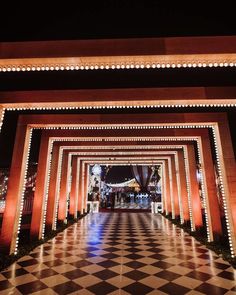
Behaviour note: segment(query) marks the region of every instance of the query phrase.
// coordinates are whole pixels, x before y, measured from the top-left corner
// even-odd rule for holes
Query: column
[[[75,217],[73,218],[77,218],[77,214],[78,198],[78,171],[79,173],[78,157],[74,156],[72,156],[72,168],[71,173],[72,177],[71,184],[70,203],[69,214],[73,216]]]
[[[0,249],[2,253],[11,254],[17,251],[18,238],[18,234],[20,229],[21,221],[21,217],[23,206],[24,192],[25,174],[27,170],[28,163],[28,159],[30,147],[31,135],[31,131],[29,127],[25,124],[21,124],[20,118],[17,127],[12,160],[8,184],[8,189],[6,199],[5,211],[3,217],[2,227],[0,239]]]
[[[190,219],[189,212],[188,199],[187,188],[186,177],[186,173],[184,165],[184,160],[183,151],[178,151],[177,155],[178,157],[179,168],[180,182],[181,197],[183,213],[183,218],[185,222],[188,222]]]
[[[55,223],[57,207],[58,206],[56,197],[60,182],[59,181],[59,176],[60,164],[59,157],[60,159],[59,151],[59,147],[58,145],[54,145],[52,152],[51,170],[50,175],[50,179],[48,195],[47,209],[46,216],[46,230],[50,232],[51,230],[56,229]]]
[[[67,197],[68,189],[67,191],[68,177],[68,172],[69,168],[68,159],[68,153],[64,152],[63,154],[62,163],[61,177],[60,186],[59,198],[58,217],[58,221],[60,221],[66,223],[67,213]]]
[[[36,239],[36,240],[41,238],[44,230],[44,225],[43,227],[44,220],[45,206],[48,185],[49,177],[48,172],[50,168],[49,165],[49,158],[51,157],[50,150],[50,142],[48,136],[43,132],[41,139],[38,164],[36,180],[36,184],[33,203],[32,216],[30,232],[31,239]]]

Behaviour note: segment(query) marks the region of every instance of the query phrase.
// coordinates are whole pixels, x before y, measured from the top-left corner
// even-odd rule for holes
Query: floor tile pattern
[[[0,273],[0,294],[43,294],[48,295],[59,294],[106,295],[147,294],[151,295],[158,294],[212,294],[216,295],[227,294],[236,294],[236,271],[225,261],[177,227],[160,215],[153,215],[149,213],[94,213],[88,215],[47,243],[36,248],[27,256],[21,258],[7,269]]]

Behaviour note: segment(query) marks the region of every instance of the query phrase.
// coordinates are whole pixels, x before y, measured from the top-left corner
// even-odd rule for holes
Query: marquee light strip
[[[109,154],[110,155],[114,155],[115,157],[110,159],[114,159],[114,160],[118,157],[124,155],[133,155],[135,153],[135,155],[159,155],[166,154],[167,152],[172,155],[176,155],[176,152],[172,151],[168,151],[148,152],[143,152],[145,151],[140,152],[111,152],[107,151],[109,152],[92,152],[92,155],[97,156],[101,155],[105,155]],[[68,154],[74,156],[76,155],[85,156],[89,153],[87,152],[71,152]],[[63,147],[62,146],[63,151],[64,151],[68,150]]]
[[[203,202],[205,218],[207,233],[207,238],[208,242],[212,241],[213,238],[212,231],[210,231],[210,228],[212,228],[212,225],[211,220],[208,213],[209,204],[209,200],[207,196],[208,194],[206,188],[206,182],[205,169],[202,169],[204,160],[203,159],[202,143],[201,140],[197,141],[197,154],[199,159],[199,163],[200,169],[199,168],[201,186],[202,192]]]
[[[16,255],[18,251],[19,237],[19,235],[21,227],[22,216],[23,212],[24,201],[25,189],[26,191],[27,174],[29,161],[30,151],[32,136],[33,129],[29,128],[27,133],[28,137],[28,144],[26,152],[26,158],[24,174],[23,186],[21,190],[21,195],[19,213],[19,217],[17,221],[18,222],[17,227],[17,234],[16,238],[15,245],[11,245],[14,247],[14,254]]]
[[[78,206],[78,193],[79,187],[79,183],[77,180],[76,185],[76,192],[77,196],[75,200],[75,209],[76,207],[75,214],[75,218],[77,218],[78,210],[77,212]],[[77,160],[77,168],[76,173],[77,177],[79,176],[81,172],[80,169],[80,165],[78,163],[78,158]]]
[[[47,212],[48,192],[49,194],[49,186],[51,173],[51,169],[50,169],[52,162],[52,157],[53,145],[53,141],[50,140],[48,150],[48,156],[47,167],[46,184],[46,191],[44,200],[43,211],[43,218],[42,229],[40,235],[43,240],[45,236],[46,214]]]
[[[194,103],[191,99],[191,103],[186,101],[177,103],[175,100],[169,100],[166,102],[162,100],[142,101],[128,101],[120,103],[121,102],[67,102],[66,106],[62,106],[61,102],[59,106],[56,102],[54,103],[40,103],[36,106],[28,105],[28,103],[17,103],[17,106],[14,107],[15,103],[4,103],[0,104],[8,111],[40,110],[44,111],[49,110],[79,110],[102,109],[144,109],[148,108],[150,109],[155,108],[159,109],[160,108],[212,108],[221,107],[227,108],[236,107],[235,99],[230,99],[212,99],[207,101],[202,99],[198,99]]]
[[[136,130],[145,129],[143,130],[152,129],[180,129],[185,128],[189,129],[204,128],[211,128],[211,127],[213,123],[209,122],[207,124],[197,123],[190,123],[192,124],[186,123],[154,123],[145,124],[140,123],[136,124],[129,123],[131,124],[119,124],[121,125],[111,124],[107,125],[107,124],[66,124],[61,123],[61,127],[58,127],[58,124],[50,124],[50,126],[45,126],[45,124],[29,124],[30,127],[35,129],[50,130]]]
[[[71,164],[72,156],[70,153],[68,156],[67,168],[67,172],[66,179],[67,179],[66,186],[66,204],[65,211],[66,221],[67,219],[67,218],[69,210],[68,211],[69,207],[69,194],[71,187]]]
[[[166,216],[167,215],[169,214],[167,205],[166,190],[166,176],[165,178],[166,172],[166,167],[165,162],[163,162],[162,169],[162,180],[163,190],[164,198],[163,197],[162,200],[162,213],[166,212]],[[164,203],[163,200],[163,198],[164,199]],[[186,171],[185,172],[186,174]]]
[[[181,200],[181,188],[180,190],[181,186],[180,179],[179,162],[177,157],[177,153],[175,151],[175,158],[174,156],[176,171],[177,187],[178,199],[180,215],[180,223],[183,224],[184,224],[183,209],[182,203]]]
[[[223,179],[226,179],[226,175],[224,173],[225,169],[223,169],[223,164],[220,160],[220,159],[219,155],[222,154],[222,147],[220,143],[219,129],[217,125],[213,125],[215,126],[212,126],[213,139],[214,143],[214,147],[216,155],[217,170],[218,170],[220,186],[220,190],[223,201],[223,205],[225,216],[226,224],[228,235],[230,248],[231,256],[234,257],[235,255],[234,248],[235,250],[235,240],[231,238],[234,235],[233,230],[233,224],[232,215],[229,214],[230,210],[230,206],[228,198],[225,196],[227,196],[229,192],[226,192],[227,188],[227,187],[224,186],[224,182]]]
[[[170,192],[171,206],[172,219],[175,219],[176,216],[175,211],[174,197],[173,194],[173,187],[171,184],[170,188]],[[172,183],[173,185],[172,172],[172,165],[170,157],[168,160],[169,174],[169,179],[170,183]]]
[[[15,73],[26,72],[73,71],[84,71],[99,70],[129,70],[136,69],[140,70],[159,69],[168,69],[191,68],[195,69],[202,68],[234,67],[236,66],[236,53],[228,53],[226,54],[222,53],[220,54],[197,54],[163,55],[152,55],[120,56],[110,56],[70,57],[36,58],[24,58],[2,59],[0,61],[0,72],[6,73],[9,72],[17,72]]]
[[[117,141],[142,141],[180,141],[172,137],[147,137],[130,137],[128,138],[122,137],[116,138],[118,137],[109,137],[105,138],[103,137],[99,138],[91,137],[76,137],[72,138],[72,137],[67,138],[63,137],[58,138],[56,137],[52,137],[52,140],[56,142],[57,140],[58,142],[65,141],[79,141],[77,140],[84,142],[84,141],[93,142],[101,142],[105,141],[107,142],[112,141],[116,142]],[[181,140],[182,141],[193,141],[198,140],[198,137],[189,137],[183,136]],[[100,148],[98,149],[103,148],[102,146],[97,146]],[[105,149],[107,147],[105,146],[104,146]],[[120,147],[122,146],[118,146],[118,148]]]
[[[1,132],[1,131],[4,119],[5,113],[5,109],[4,108],[0,108],[0,134]]]
[[[53,230],[56,230],[57,223],[57,219],[59,203],[60,187],[61,180],[62,166],[62,159],[63,153],[60,149],[59,154],[58,167],[57,180],[57,184],[56,188],[57,186],[56,195],[56,204],[55,208],[54,217]],[[51,169],[51,165],[50,168],[48,169]]]

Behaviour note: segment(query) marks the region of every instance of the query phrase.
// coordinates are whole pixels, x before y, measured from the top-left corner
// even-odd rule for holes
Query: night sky
[[[80,1],[57,2],[55,6],[44,5],[43,2],[31,2],[17,1],[15,4],[10,1],[4,1],[4,7],[1,7],[0,30],[0,40],[7,41],[43,40],[76,39],[122,38],[145,37],[188,36],[225,35],[236,35],[236,25],[235,10],[233,6],[234,2],[227,1],[221,2],[214,1],[211,5],[207,6],[207,1],[187,1],[129,0],[104,0],[96,1],[86,0]]]
[[[112,166],[107,173],[105,181],[108,183],[121,183],[131,179],[134,178],[133,174],[131,170],[131,166]]]

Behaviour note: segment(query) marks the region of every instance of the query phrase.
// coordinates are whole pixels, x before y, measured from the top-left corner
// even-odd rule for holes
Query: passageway
[[[225,261],[180,229],[159,214],[141,213],[116,213],[97,213],[89,214],[47,243],[36,248],[29,255],[22,258],[0,274],[0,294],[81,294],[85,295],[94,294],[179,294],[236,294],[236,271]]]

